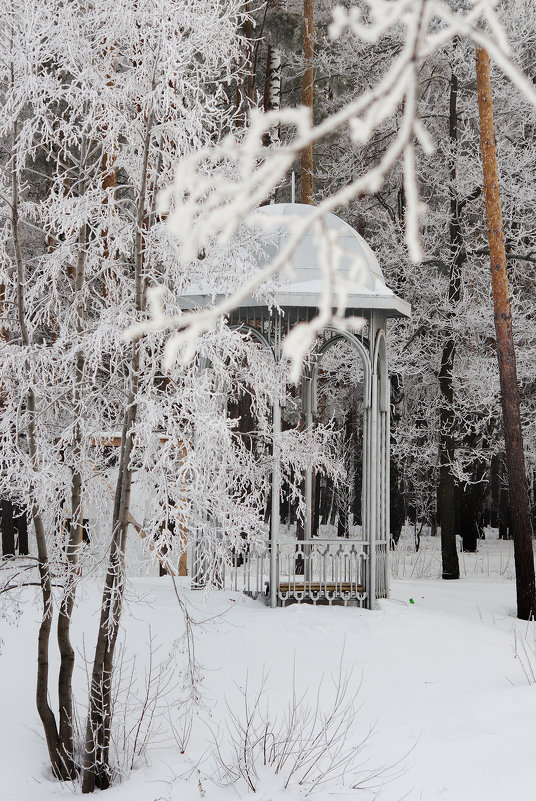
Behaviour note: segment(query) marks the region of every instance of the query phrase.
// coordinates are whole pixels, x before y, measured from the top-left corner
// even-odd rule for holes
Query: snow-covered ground
[[[265,683],[261,708],[269,707],[272,717],[287,710],[293,683],[299,696],[306,691],[313,705],[321,682],[320,703],[327,711],[339,668],[352,672],[348,697],[357,690],[356,716],[347,734],[348,746],[364,742],[358,758],[362,779],[371,773],[378,774],[359,790],[342,790],[335,781],[318,789],[315,798],[445,801],[521,801],[534,798],[536,783],[534,747],[536,688],[527,681],[535,638],[533,625],[516,621],[511,545],[489,538],[480,545],[479,555],[462,558],[463,578],[453,583],[437,579],[438,539],[425,537],[419,554],[412,554],[409,533],[394,561],[397,576],[392,583],[392,597],[377,611],[297,605],[271,611],[259,602],[231,592],[194,593],[181,588],[193,617],[206,622],[195,630],[197,660],[203,667],[200,709],[184,756],[177,742],[161,734],[150,746],[147,759],[138,760],[128,779],[105,793],[111,801],[229,801],[246,797],[266,801],[293,801],[304,796],[304,787],[282,787],[284,776],[261,768],[255,796],[243,780],[230,788],[213,784],[215,742],[228,754],[232,737],[223,722],[230,707],[240,718],[243,710],[242,690],[247,682],[250,697]],[[49,801],[72,796],[72,788],[59,786],[49,775],[45,750],[34,706],[35,656],[38,607],[28,605],[17,627],[2,623],[3,654],[0,659],[2,800],[11,801]],[[184,620],[169,578],[138,577],[131,581],[124,623],[126,650],[123,674],[130,675],[130,657],[136,654],[135,672],[144,673],[150,635],[157,650],[155,664],[174,648],[174,675],[178,678],[185,663]],[[73,622],[77,648],[90,654],[96,632],[99,590],[97,583],[86,585]],[[156,716],[165,731],[169,715],[176,722],[179,687],[172,686]],[[83,688],[84,672],[79,667],[78,684]]]

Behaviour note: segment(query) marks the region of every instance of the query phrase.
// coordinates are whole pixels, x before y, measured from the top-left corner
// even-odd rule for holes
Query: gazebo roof
[[[380,267],[375,255],[362,236],[343,220],[331,213],[327,213],[321,218],[324,229],[328,234],[324,246],[318,234],[318,223],[309,228],[293,252],[288,269],[277,277],[275,287],[269,292],[278,307],[317,307],[326,287],[326,271],[321,259],[336,258],[337,274],[343,281],[334,286],[336,297],[343,290],[346,308],[353,311],[377,309],[383,311],[390,317],[410,317],[410,305],[397,296],[387,287]],[[286,243],[293,232],[295,225],[314,212],[314,207],[308,205],[282,203],[264,206],[257,210],[249,225],[250,229],[259,232],[259,238],[264,237],[263,253],[254,257],[259,268],[270,262]],[[190,286],[182,297],[185,306],[197,305],[208,305],[228,293],[208,292],[199,286]],[[241,303],[242,307],[266,307],[266,302],[253,296]],[[267,215],[265,226],[261,215]]]

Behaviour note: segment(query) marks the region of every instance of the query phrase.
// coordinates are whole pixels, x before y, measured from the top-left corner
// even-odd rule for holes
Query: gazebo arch
[[[324,354],[338,342],[348,342],[359,356],[363,367],[363,424],[362,529],[360,538],[322,540],[312,537],[312,467],[308,468],[305,477],[305,503],[304,540],[281,543],[280,518],[281,466],[280,461],[281,409],[279,398],[272,398],[273,451],[272,456],[272,505],[269,541],[261,545],[252,544],[242,566],[234,571],[231,583],[254,597],[264,594],[272,607],[294,601],[354,603],[373,609],[377,598],[388,596],[389,510],[389,402],[386,339],[388,318],[410,316],[410,306],[387,287],[377,260],[367,243],[353,228],[332,213],[322,217],[321,225],[330,247],[337,248],[337,274],[344,285],[339,291],[344,298],[347,316],[360,317],[365,322],[360,334],[330,325],[322,329],[323,342],[317,341],[302,373],[302,398],[306,430],[312,430],[315,415],[314,402],[319,371]],[[295,325],[316,318],[320,306],[325,270],[320,260],[327,248],[318,249],[313,224],[291,256],[291,277],[281,281],[273,294],[275,302],[271,306],[252,296],[230,315],[229,325],[246,332],[271,354],[277,364],[281,359],[281,340]],[[295,217],[302,219],[317,212],[313,207],[299,204],[273,204],[257,210],[261,215],[276,216],[275,234],[265,238],[268,244],[264,256],[255,258],[259,268],[269,261],[291,236]],[[192,287],[183,296],[183,306],[206,305],[218,298],[218,293]],[[299,575],[295,567],[298,561],[304,569]],[[263,236],[256,222],[253,229]]]

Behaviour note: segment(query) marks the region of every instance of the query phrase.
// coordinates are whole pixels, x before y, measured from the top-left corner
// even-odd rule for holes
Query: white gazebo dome
[[[350,279],[354,271],[356,288],[376,293],[393,293],[387,289],[383,275],[374,253],[360,234],[344,221],[332,213],[328,212],[322,216],[322,224],[324,228],[343,253],[338,269],[343,278]],[[317,229],[309,228],[297,246],[292,256],[291,263],[295,276],[288,288],[289,292],[295,293],[301,291],[317,292],[321,290],[325,270],[321,262],[322,250],[318,245]],[[274,232],[270,237],[270,243],[267,247],[267,257],[271,259],[285,246],[291,235],[296,224],[312,216],[317,210],[313,206],[294,203],[283,203],[263,206],[256,213],[274,218],[275,225]]]
[[[317,307],[326,289],[327,279],[326,265],[332,260],[336,276],[333,288],[336,305],[342,300],[346,308],[351,312],[373,309],[382,310],[389,317],[404,317],[410,314],[410,305],[396,296],[387,286],[376,256],[362,236],[344,221],[332,213],[326,212],[306,230],[293,252],[285,269],[272,279],[269,292],[274,304],[281,308]],[[262,251],[255,254],[254,261],[259,269],[275,259],[301,224],[319,211],[313,206],[294,203],[279,203],[259,207],[245,223],[262,243]],[[228,294],[225,290],[191,285],[182,296],[183,306],[208,305]],[[241,305],[249,308],[266,306],[265,300],[251,295]]]

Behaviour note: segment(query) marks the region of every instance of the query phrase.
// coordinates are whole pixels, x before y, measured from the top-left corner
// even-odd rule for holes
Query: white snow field
[[[111,801],[227,801],[247,798],[262,801],[295,801],[304,797],[311,786],[284,782],[288,773],[258,766],[255,795],[242,778],[231,787],[215,783],[215,741],[227,755],[233,739],[223,720],[229,720],[229,706],[239,718],[244,716],[240,690],[247,684],[251,698],[265,680],[261,709],[269,708],[272,716],[288,710],[294,672],[297,696],[306,693],[314,706],[320,681],[320,706],[327,712],[339,669],[352,671],[351,688],[358,690],[356,715],[345,739],[348,747],[365,741],[358,756],[363,787],[354,790],[334,778],[308,795],[323,801],[357,799],[432,801],[529,801],[536,797],[536,763],[534,752],[536,725],[536,688],[527,679],[536,668],[534,625],[515,620],[515,587],[511,576],[512,545],[490,537],[480,544],[478,556],[461,555],[464,575],[459,581],[443,582],[437,576],[439,540],[424,536],[419,554],[411,554],[411,541],[406,537],[394,559],[394,569],[406,578],[393,578],[392,597],[373,612],[354,608],[297,606],[274,610],[237,593],[214,591],[207,595],[179,587],[193,617],[207,621],[195,631],[197,660],[203,666],[201,695],[185,755],[168,732],[168,717],[177,724],[178,687],[170,686],[154,720],[162,728],[129,775],[102,796]],[[51,777],[34,701],[36,635],[40,609],[28,603],[17,626],[2,622],[3,654],[0,658],[2,801],[48,801],[71,797],[80,789],[61,785]],[[132,669],[142,677],[147,667],[149,636],[157,649],[152,662],[159,663],[174,648],[174,676],[181,682],[186,656],[183,619],[170,578],[139,577],[131,579],[124,619],[126,654],[123,665],[124,685],[128,684],[134,653],[137,661]],[[96,632],[100,590],[98,582],[85,584],[72,624],[77,648],[90,655]],[[82,699],[85,679],[83,661],[78,659],[77,686]],[[124,695],[118,701],[117,721],[119,733]]]

